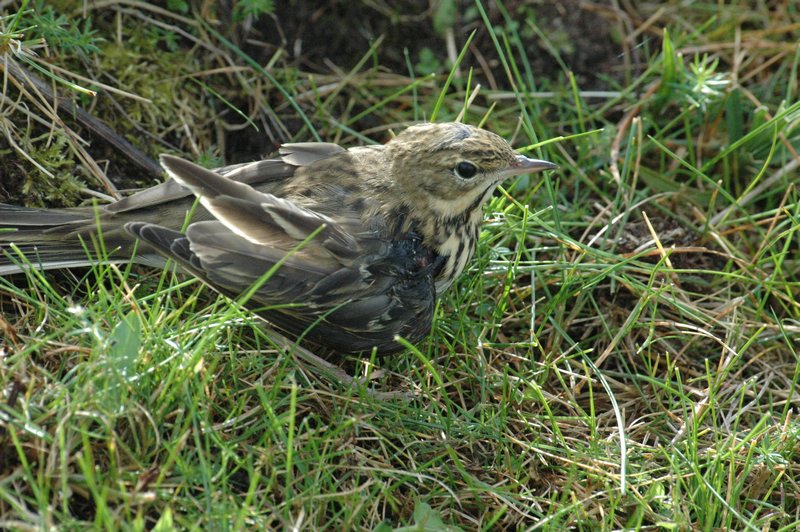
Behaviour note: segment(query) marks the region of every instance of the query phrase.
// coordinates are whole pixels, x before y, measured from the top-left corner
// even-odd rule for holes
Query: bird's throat
[[[440,293],[451,285],[461,274],[468,264],[474,254],[479,232],[479,224],[473,223],[468,223],[457,225],[453,225],[443,238],[442,237],[434,248],[439,255],[443,257],[444,263],[437,277],[436,283],[437,287],[437,293]]]

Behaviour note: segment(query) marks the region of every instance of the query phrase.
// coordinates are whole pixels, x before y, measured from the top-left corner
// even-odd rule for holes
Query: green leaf
[[[663,34],[662,53],[662,62],[663,66],[660,84],[657,94],[659,98],[667,98],[673,87],[673,85],[678,77],[678,68],[679,62],[671,39],[668,31],[665,27]]]
[[[109,363],[116,374],[127,380],[135,372],[139,349],[141,344],[141,325],[138,316],[135,312],[130,312],[115,326],[109,339]]]
[[[462,529],[456,526],[446,524],[443,520],[440,513],[431,508],[431,506],[423,502],[417,502],[415,506],[413,517],[415,525],[396,528],[394,532],[460,532]]]
[[[171,532],[176,530],[173,519],[171,509],[168,505],[153,528],[153,532]]]
[[[456,23],[456,19],[458,7],[456,2],[453,0],[441,0],[438,5],[433,15],[433,25],[435,30],[438,35],[443,36],[448,28],[452,28]]]

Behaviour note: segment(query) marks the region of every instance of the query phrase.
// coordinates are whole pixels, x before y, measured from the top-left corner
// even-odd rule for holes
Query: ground
[[[798,324],[798,110],[796,67],[799,11],[796,1],[711,3],[549,2],[217,2],[60,2],[10,3],[0,25],[4,96],[0,118],[0,201],[48,207],[90,204],[161,180],[151,167],[159,152],[177,153],[211,167],[269,155],[283,142],[321,140],[353,145],[385,141],[413,120],[464,120],[502,134],[524,153],[557,162],[557,172],[507,184],[488,205],[479,250],[473,266],[440,301],[431,337],[391,359],[339,358],[327,372],[285,352],[254,317],[186,276],[134,267],[105,267],[0,278],[0,389],[0,528],[238,528],[621,529],[796,529],[798,524]],[[57,111],[9,63],[17,64],[64,97]],[[343,385],[341,371],[360,379]],[[102,120],[114,134],[96,132]]]

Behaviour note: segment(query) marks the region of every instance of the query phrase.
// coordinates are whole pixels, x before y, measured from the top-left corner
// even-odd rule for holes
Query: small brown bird
[[[209,170],[173,156],[163,155],[160,160],[171,180],[101,208],[33,209],[0,204],[0,229],[11,228],[12,232],[0,232],[0,275],[18,272],[27,267],[9,244],[14,243],[32,265],[45,269],[85,266],[94,260],[86,255],[102,237],[104,260],[163,266],[169,258],[218,291],[233,298],[255,289],[245,305],[293,337],[346,354],[376,350],[383,354],[402,349],[397,336],[416,343],[429,332],[436,298],[462,273],[476,249],[484,204],[500,182],[510,177],[555,168],[552,163],[519,155],[499,135],[457,122],[411,126],[384,145],[345,149],[330,143],[284,144],[279,158]],[[194,194],[201,204],[182,233]]]

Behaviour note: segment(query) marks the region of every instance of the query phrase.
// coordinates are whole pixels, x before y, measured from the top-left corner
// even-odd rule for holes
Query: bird
[[[499,184],[511,177],[557,168],[553,163],[518,154],[505,139],[485,129],[457,122],[413,124],[384,144],[344,148],[336,144],[320,142],[283,144],[277,157],[210,170],[173,155],[161,155],[160,162],[169,178],[163,183],[103,206],[45,209],[0,204],[0,276],[34,267],[42,270],[86,266],[98,261],[118,263],[132,262],[159,267],[175,264],[226,296],[236,299],[247,293],[245,306],[297,341],[328,352],[390,354],[404,349],[399,337],[415,345],[430,333],[437,298],[460,276],[474,255],[483,218],[483,207]]]

